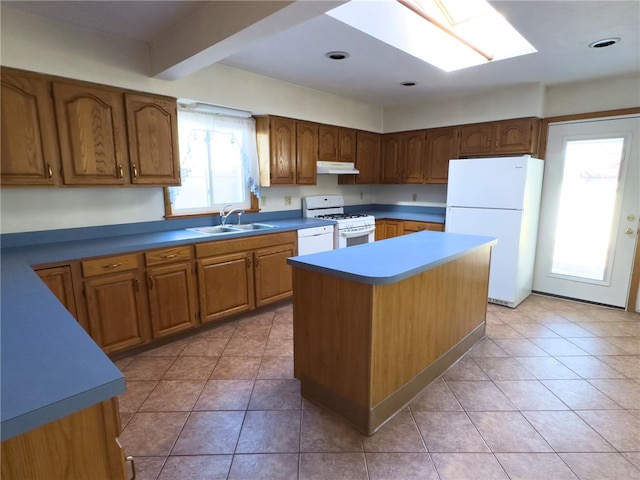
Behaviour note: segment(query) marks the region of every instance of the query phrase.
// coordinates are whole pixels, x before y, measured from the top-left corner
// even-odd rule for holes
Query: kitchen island
[[[483,337],[485,328],[491,247],[497,243],[494,238],[426,231],[378,242],[288,259],[294,273],[294,376],[300,380],[303,397],[341,416],[364,434],[371,435]]]

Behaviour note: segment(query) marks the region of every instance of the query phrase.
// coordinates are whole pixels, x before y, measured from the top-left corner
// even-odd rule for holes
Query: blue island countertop
[[[5,440],[120,394],[126,389],[123,375],[61,304],[33,270],[34,265],[75,260],[91,257],[187,244],[243,237],[266,233],[274,233],[333,223],[325,221],[298,217],[268,222],[279,227],[265,232],[246,232],[215,237],[183,229],[109,236],[70,241],[39,242],[25,246],[15,246],[1,249],[0,332],[0,419],[1,439]],[[2,245],[18,243],[12,239]],[[49,234],[50,238],[61,238],[53,234]]]
[[[308,255],[289,258],[288,263],[292,266],[367,284],[378,285],[394,283],[461,257],[479,248],[498,243],[495,238],[490,237],[429,231],[424,231],[366,244]]]

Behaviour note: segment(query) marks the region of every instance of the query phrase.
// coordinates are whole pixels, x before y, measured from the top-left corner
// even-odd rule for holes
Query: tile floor
[[[119,398],[123,430],[120,439],[128,454],[135,456],[139,479],[181,480],[202,479],[390,479],[450,480],[517,479],[555,480],[570,479],[640,479],[640,315],[534,295],[514,310],[489,304],[486,337],[375,435],[366,438],[335,417],[305,401],[300,397],[298,381],[292,377],[292,305],[282,305],[116,362],[126,376],[128,390]]]

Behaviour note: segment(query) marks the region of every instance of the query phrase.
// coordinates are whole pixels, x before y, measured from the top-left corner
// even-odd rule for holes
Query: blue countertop
[[[367,244],[308,255],[289,258],[288,263],[295,267],[310,270],[328,275],[368,284],[378,285],[394,283],[461,257],[476,249],[489,245],[496,245],[497,239],[489,237],[429,231],[424,231]]]
[[[88,238],[82,240],[32,244],[22,247],[14,246],[0,250],[1,268],[0,314],[1,318],[0,359],[0,417],[1,439],[5,440],[120,394],[126,389],[123,375],[60,303],[32,269],[33,265],[66,261],[141,250],[296,230],[307,227],[332,224],[333,222],[298,217],[267,222],[279,227],[265,232],[245,232],[232,235],[211,236],[184,229]],[[50,238],[61,238],[55,234],[49,234]]]

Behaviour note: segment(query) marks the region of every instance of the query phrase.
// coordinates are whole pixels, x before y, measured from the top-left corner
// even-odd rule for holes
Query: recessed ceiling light
[[[332,51],[327,53],[326,52],[325,56],[333,60],[341,60],[345,59],[349,57],[349,53],[341,51]]]
[[[607,38],[596,41],[589,44],[590,49],[591,48],[603,48],[611,46],[617,43],[621,40],[619,37],[610,37],[612,38]]]
[[[400,85],[408,87],[416,86],[417,84],[416,82],[412,81],[405,81],[400,83],[402,84]]]

